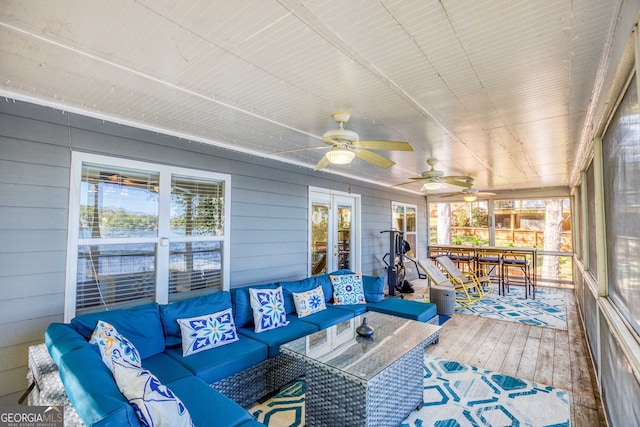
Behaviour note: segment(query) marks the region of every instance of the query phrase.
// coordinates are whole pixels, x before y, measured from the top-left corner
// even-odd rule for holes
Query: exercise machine
[[[404,238],[404,233],[397,230],[384,230],[379,233],[389,233],[389,252],[384,255],[383,260],[387,274],[387,283],[390,296],[395,296],[396,290],[402,293],[413,293],[414,289],[409,282],[405,280],[405,271],[404,262],[407,257],[406,253],[411,249],[409,243]]]

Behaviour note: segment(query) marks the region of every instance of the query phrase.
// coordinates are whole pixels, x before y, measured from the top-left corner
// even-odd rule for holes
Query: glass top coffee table
[[[424,348],[438,339],[441,327],[375,312],[369,312],[363,315],[329,328],[287,343],[281,346],[282,353],[304,362],[306,367],[305,421],[307,426],[389,426],[398,425],[423,402],[423,370]],[[371,338],[360,337],[355,331],[365,316],[375,331]]]

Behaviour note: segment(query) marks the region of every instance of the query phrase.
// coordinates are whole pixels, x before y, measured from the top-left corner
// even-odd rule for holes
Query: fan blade
[[[452,185],[468,188],[471,188],[473,184],[466,179],[462,180],[457,178],[467,178],[465,177],[458,177],[446,176],[441,178],[442,182]]]
[[[391,141],[383,140],[361,140],[353,144],[354,147],[377,150],[394,151],[414,151],[412,145],[408,142]]]
[[[328,166],[330,163],[326,155],[323,155],[322,157],[316,165],[314,169],[315,170],[319,170],[324,168]]]
[[[464,194],[460,192],[456,192],[458,193],[452,193],[444,195],[438,195],[438,197],[443,198],[459,196],[462,197]]]
[[[489,197],[496,196],[496,193],[488,192],[480,192],[476,194],[480,197]]]
[[[317,146],[301,148],[288,150],[271,153],[268,155],[277,155],[302,151],[312,150],[321,149],[326,149],[330,148],[329,146],[325,145],[323,146]]]
[[[415,181],[410,181],[408,182],[407,182],[396,184],[392,186],[391,187],[391,188],[410,184],[414,184],[417,182]]]
[[[373,152],[365,150],[355,149],[353,150],[357,157],[363,160],[373,164],[379,167],[385,168],[389,168],[395,164],[392,160]]]

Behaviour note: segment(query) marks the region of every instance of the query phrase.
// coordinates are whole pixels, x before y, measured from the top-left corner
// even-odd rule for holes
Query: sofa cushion
[[[428,321],[437,315],[437,308],[435,304],[396,298],[387,298],[380,302],[367,304],[370,311],[374,311],[423,322]]]
[[[366,313],[368,308],[368,305],[362,304],[353,304],[339,305],[335,305],[331,303],[327,303],[327,307],[332,307],[339,308],[342,310],[347,310],[352,312],[353,316],[353,317]]]
[[[202,381],[194,377],[186,377],[166,384],[184,403],[189,410],[192,419],[195,426],[200,427],[212,427],[227,426],[231,427],[260,425],[262,424],[255,424],[252,416],[244,409],[239,405]]]
[[[363,282],[363,286],[365,298],[368,303],[373,303],[381,301],[384,299],[384,290],[385,278],[382,276],[373,276],[363,275],[362,278]]]
[[[251,306],[249,289],[273,289],[277,288],[277,284],[267,284],[235,288],[230,291],[232,300],[235,323],[237,328],[253,324],[253,314]]]
[[[250,289],[250,301],[253,312],[254,328],[255,332],[259,333],[288,325],[286,313],[284,306],[284,299],[281,286],[275,289]]]
[[[165,352],[157,354],[146,359],[142,359],[142,367],[154,373],[163,384],[185,377],[194,375],[193,373],[173,358],[168,355],[165,349]]]
[[[86,339],[89,340],[97,324],[98,320],[102,320],[112,325],[135,346],[143,359],[164,351],[165,345],[164,335],[158,307],[158,303],[151,303],[127,309],[116,310],[80,315],[71,320],[70,324]]]
[[[268,355],[267,345],[243,336],[237,341],[228,345],[214,348],[185,357],[182,356],[182,350],[178,347],[171,347],[166,349],[165,353],[187,369],[194,375],[209,384],[213,383],[242,371],[267,359]]]
[[[45,344],[52,358],[56,364],[59,364],[60,357],[64,354],[79,348],[88,346],[92,347],[85,338],[80,335],[77,331],[68,324],[62,323],[52,323],[47,328],[45,332]]]
[[[69,399],[86,426],[137,426],[141,425],[133,409],[118,388],[112,374],[102,360],[94,346],[88,346],[70,352],[61,356],[59,366],[59,374]]]
[[[121,392],[128,400],[142,424],[146,426],[187,427],[193,427],[189,411],[183,402],[172,392],[170,388],[160,382],[157,377],[147,370],[124,363],[120,360],[113,360],[113,372],[116,383]]]
[[[276,357],[280,352],[280,345],[287,342],[304,336],[320,330],[316,325],[303,321],[292,316],[288,319],[289,323],[287,326],[259,333],[256,333],[252,327],[246,327],[238,328],[238,333],[267,345],[269,350],[268,357]]]
[[[326,309],[301,318],[298,316],[297,318],[305,322],[316,325],[320,329],[325,329],[329,327],[350,319],[354,317],[354,312],[350,310],[344,310],[336,306],[331,305],[326,307]],[[362,307],[366,309],[366,305]]]
[[[362,273],[353,274],[330,276],[333,287],[333,300],[335,305],[350,304],[366,304],[363,287],[362,278]]]
[[[285,308],[287,314],[296,312],[296,308],[295,303],[293,296],[294,293],[300,293],[309,291],[319,286],[316,277],[310,277],[305,279],[296,281],[279,282],[276,284],[283,288],[283,293]]]
[[[189,318],[209,314],[227,309],[232,307],[230,293],[227,291],[219,291],[211,294],[159,306],[162,323],[166,337],[166,346],[181,345],[181,331],[180,326],[176,320],[180,318]]]
[[[318,286],[314,289],[302,292],[295,292],[292,294],[295,306],[295,313],[298,318],[302,318],[311,314],[319,312],[326,309],[326,303],[324,297],[323,291],[321,286]]]
[[[182,337],[182,350],[185,357],[205,350],[229,344],[238,340],[232,313],[232,308],[227,309],[214,313],[186,319],[177,319],[180,325]]]

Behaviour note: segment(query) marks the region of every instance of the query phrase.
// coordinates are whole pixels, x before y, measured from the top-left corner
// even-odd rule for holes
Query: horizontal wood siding
[[[0,334],[0,404],[14,404],[26,387],[27,346],[43,341],[44,330],[52,322],[62,321],[63,311],[71,152],[75,150],[131,159],[230,174],[232,178],[230,283],[232,287],[245,285],[303,278],[307,276],[308,226],[308,186],[351,192],[361,195],[362,219],[362,273],[385,275],[382,258],[388,250],[388,237],[379,233],[391,226],[391,200],[418,205],[422,244],[426,247],[426,219],[424,198],[275,161],[247,155],[200,143],[93,119],[32,104],[2,100],[0,104],[0,219]]]

